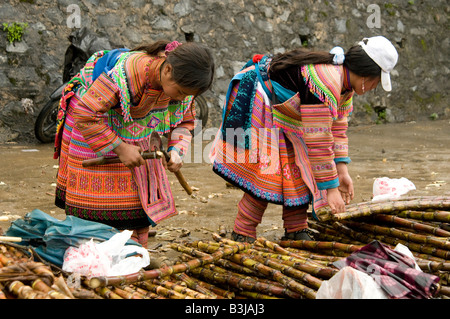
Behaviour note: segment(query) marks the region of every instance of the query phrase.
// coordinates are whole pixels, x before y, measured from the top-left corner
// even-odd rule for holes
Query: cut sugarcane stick
[[[401,200],[381,202],[366,202],[348,205],[346,207],[346,212],[338,214],[332,214],[329,208],[324,208],[316,212],[317,217],[321,221],[339,220],[369,216],[380,213],[391,213],[397,211],[417,210],[436,209],[450,209],[450,197],[436,196],[425,196],[419,197],[405,198]],[[434,218],[440,220],[448,222],[450,221],[450,216],[445,212],[442,214],[435,214]]]
[[[392,237],[399,238],[404,240],[421,244],[425,244],[446,250],[450,250],[450,242],[445,238],[438,237],[434,236],[426,236],[419,234],[404,231],[394,228],[385,227],[377,225],[358,222],[348,220],[344,222],[348,227],[360,229],[364,231],[368,231],[374,233],[385,235]]]
[[[153,284],[149,281],[142,281],[144,282],[139,282],[135,284],[138,285],[138,286],[162,296],[171,299],[191,299],[193,298],[189,296],[176,291],[171,289],[166,288],[162,286]]]
[[[174,273],[180,273],[207,264],[212,263],[222,258],[222,257],[231,255],[239,251],[239,246],[230,247],[230,245],[229,247],[219,250],[212,254],[204,257],[191,260],[185,263],[179,264],[172,266],[165,266],[161,268],[144,271],[128,275],[105,277],[107,276],[94,277],[89,280],[89,285],[91,288],[104,287],[108,285],[116,285],[136,282],[140,281],[168,276]]]
[[[284,248],[288,247],[306,249],[315,251],[328,250],[335,250],[347,252],[352,253],[363,247],[364,246],[358,245],[348,244],[344,244],[337,242],[326,242],[312,241],[300,240],[296,241],[292,240],[281,240],[277,243]]]
[[[189,296],[195,299],[211,299],[208,296],[199,292],[183,286],[174,283],[168,280],[164,280],[154,279],[152,281],[153,284],[157,285],[173,290],[182,294],[185,295]]]
[[[435,227],[415,221],[391,215],[380,214],[373,216],[374,221],[388,222],[391,223],[403,226],[405,227],[432,234],[436,236],[445,237],[450,237],[450,232],[449,232],[438,227]]]

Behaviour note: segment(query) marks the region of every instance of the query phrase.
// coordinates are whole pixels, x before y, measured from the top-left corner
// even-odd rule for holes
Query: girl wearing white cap
[[[269,203],[281,204],[285,238],[295,240],[312,239],[307,230],[307,208],[312,205],[313,217],[318,209],[328,205],[334,213],[341,213],[354,196],[353,182],[347,170],[347,164],[351,162],[348,156],[347,119],[353,108],[352,98],[354,93],[360,95],[376,88],[381,81],[384,90],[391,91],[389,73],[397,62],[397,52],[389,40],[381,36],[364,39],[345,53],[339,46],[328,52],[311,52],[302,48],[276,55],[255,55],[231,81],[225,103],[223,121],[210,155],[214,172],[244,191],[244,196],[239,203],[232,236],[233,240],[253,242],[256,237],[256,229]],[[263,150],[258,135],[263,127],[270,149]]]

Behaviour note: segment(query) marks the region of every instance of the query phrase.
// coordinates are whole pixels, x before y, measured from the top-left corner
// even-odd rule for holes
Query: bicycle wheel
[[[57,115],[59,103],[59,98],[55,99],[52,99],[47,102],[45,106],[41,110],[35,123],[35,135],[38,140],[43,143],[48,143],[53,142],[56,134]]]

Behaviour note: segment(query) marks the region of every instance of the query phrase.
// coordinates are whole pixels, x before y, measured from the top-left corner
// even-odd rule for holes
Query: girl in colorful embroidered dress
[[[179,170],[191,139],[190,131],[194,128],[195,110],[193,106],[194,97],[206,91],[213,81],[214,63],[210,50],[196,43],[181,44],[177,42],[159,41],[151,45],[128,50],[119,49],[98,52],[91,57],[78,75],[73,78],[67,86],[60,104],[57,133],[55,144],[55,158],[59,158],[59,168],[57,178],[56,205],[64,209],[66,213],[85,219],[101,222],[117,228],[134,230],[133,238],[146,247],[149,225],[154,226],[162,220],[177,213],[170,187],[163,165],[173,172]],[[168,144],[169,162],[164,164],[159,160],[144,160],[140,152],[149,150],[149,135],[155,131],[161,134],[169,134]],[[82,161],[101,156],[118,156],[122,163],[82,167]]]
[[[281,204],[286,239],[312,239],[307,231],[307,209],[311,203],[313,213],[328,204],[335,214],[343,211],[354,195],[353,183],[347,169],[348,158],[347,120],[352,111],[352,98],[354,93],[363,94],[375,88],[381,80],[384,88],[390,91],[389,73],[396,64],[398,52],[385,37],[374,37],[362,41],[345,53],[339,46],[330,52],[309,52],[303,49],[298,49],[274,56],[256,55],[231,81],[225,103],[223,121],[210,155],[213,166],[213,171],[245,192],[239,204],[232,235],[234,240],[252,242],[256,237],[256,229],[269,203]]]

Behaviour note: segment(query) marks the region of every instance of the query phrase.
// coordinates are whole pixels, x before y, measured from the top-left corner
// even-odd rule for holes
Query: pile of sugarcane
[[[202,294],[204,298],[314,298],[322,282],[329,279],[339,271],[332,263],[348,256],[373,240],[377,240],[393,248],[399,243],[408,247],[413,254],[419,267],[426,272],[440,277],[437,298],[449,298],[450,246],[450,197],[409,197],[394,201],[379,203],[366,202],[348,206],[345,214],[333,215],[327,210],[318,212],[319,222],[310,218],[309,225],[315,236],[316,241],[293,241],[283,240],[272,242],[260,237],[254,244],[235,242],[213,233],[213,241],[199,241],[179,243],[174,243],[170,246],[181,253],[179,263],[126,276],[92,278],[88,284],[95,289],[110,287],[125,287],[130,290],[130,285],[151,291],[162,298],[183,298],[178,293],[183,286]],[[178,285],[179,291],[172,290],[171,285]],[[184,294],[186,299],[193,296]],[[157,290],[164,291],[164,295]],[[166,291],[172,291],[171,295]]]
[[[440,277],[436,298],[450,298],[450,197],[408,197],[399,200],[380,203],[368,202],[348,205],[345,214],[334,215],[325,209],[316,213],[319,221],[309,218],[309,226],[316,241],[291,241],[287,240],[271,241],[261,237],[253,243],[239,243],[226,238],[224,233],[218,234],[212,233],[212,239],[204,241],[187,241],[170,244],[171,248],[179,252],[179,261],[171,265],[165,264],[155,269],[142,269],[137,273],[121,276],[83,278],[77,286],[56,284],[61,277],[37,274],[33,267],[23,265],[30,262],[27,253],[18,258],[19,253],[9,247],[0,249],[0,290],[5,292],[2,296],[22,298],[41,295],[35,281],[43,281],[46,285],[44,296],[52,298],[61,297],[95,299],[230,299],[247,298],[266,299],[289,298],[299,299],[303,298],[314,299],[323,281],[331,279],[339,270],[333,263],[346,257],[375,239],[393,249],[399,242],[409,248],[422,271]],[[17,258],[15,267],[11,268],[11,257],[14,253]],[[31,287],[36,295],[24,295]]]
[[[6,243],[0,242],[0,299],[74,299],[69,290],[63,277],[61,276],[57,277],[49,266],[41,262],[33,260],[33,253],[20,246],[10,243]]]

